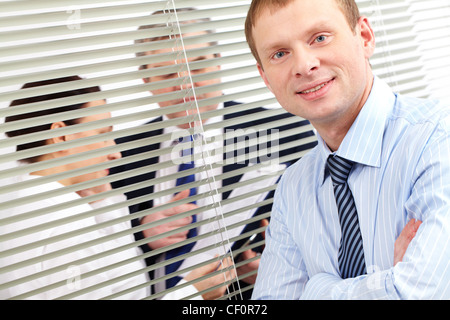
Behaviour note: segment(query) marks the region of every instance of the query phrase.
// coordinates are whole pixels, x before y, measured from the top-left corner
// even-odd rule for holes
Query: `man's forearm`
[[[400,299],[394,286],[392,274],[392,270],[386,270],[372,273],[354,278],[344,280],[337,276],[325,273],[317,274],[311,278],[308,282],[301,298],[303,300],[313,300],[317,299],[324,300],[344,300],[348,299],[355,300],[361,300]]]

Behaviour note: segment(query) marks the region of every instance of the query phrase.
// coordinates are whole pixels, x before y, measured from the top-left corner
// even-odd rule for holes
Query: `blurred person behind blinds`
[[[53,227],[45,227],[24,236],[20,236],[0,243],[1,252],[29,245],[31,249],[26,249],[0,259],[0,268],[20,263],[62,250],[69,251],[55,257],[43,258],[42,261],[18,267],[11,271],[0,274],[0,285],[29,276],[33,278],[0,291],[0,299],[8,299],[62,281],[67,282],[58,287],[29,295],[33,299],[53,299],[144,269],[145,265],[143,259],[134,259],[143,253],[138,247],[127,248],[113,254],[79,263],[78,260],[83,259],[131,244],[135,241],[132,233],[110,240],[92,245],[82,246],[85,243],[127,230],[131,227],[129,221],[121,222],[82,234],[73,236],[44,245],[34,246],[33,243],[83,229],[129,215],[127,206]],[[26,218],[14,223],[0,226],[0,235],[4,235],[32,227],[42,226],[58,220],[75,216],[99,208],[127,200],[124,195],[108,196],[103,199],[78,205],[39,216],[27,218],[27,213],[99,194],[113,189],[109,183],[104,184],[63,194],[57,192],[62,188],[105,177],[109,174],[109,168],[64,178],[58,181],[47,182],[0,195],[2,202],[23,198],[45,192],[55,190],[55,196],[46,199],[28,203],[0,211],[2,218],[12,217],[23,214]],[[10,178],[10,183],[19,183],[29,181],[115,160],[121,158],[119,151],[42,169]],[[115,145],[115,141],[107,139],[92,144],[69,147],[45,154],[39,154],[35,156],[20,160],[20,165],[24,166],[74,155]],[[78,295],[76,299],[96,299],[106,297],[149,281],[147,271],[136,275]],[[59,129],[74,125],[107,119],[111,117],[110,112],[102,112],[83,117],[14,130],[7,133],[8,137],[15,137],[33,133]],[[90,137],[107,133],[112,131],[111,125],[53,137],[16,146],[18,151]],[[86,108],[94,108],[105,104],[105,99],[54,108],[6,117],[5,123]],[[100,91],[99,87],[85,88],[49,94],[13,101],[10,107],[86,94]],[[188,286],[166,295],[163,299],[178,299],[219,284],[225,280],[222,274]],[[22,89],[66,82],[84,80],[77,76],[72,76],[26,84]],[[215,270],[218,264],[216,262],[191,272],[183,279],[183,283],[204,275]],[[149,286],[117,296],[121,299],[139,299],[149,296]],[[226,287],[220,287],[202,297],[208,299],[223,295]],[[115,267],[90,276],[84,274],[128,260],[131,262],[120,264]],[[47,275],[32,277],[37,274],[62,265],[67,266]]]

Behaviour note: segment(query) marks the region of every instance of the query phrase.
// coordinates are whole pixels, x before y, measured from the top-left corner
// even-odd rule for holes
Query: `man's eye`
[[[178,74],[176,73],[171,73],[169,74],[164,74],[162,77],[165,79],[170,79],[177,78],[178,76]]]
[[[284,57],[286,53],[281,51],[276,53],[275,53],[274,57],[273,55],[274,59],[280,59]]]
[[[319,43],[322,42],[324,42],[327,38],[326,36],[322,35],[318,37],[317,37],[315,41]]]

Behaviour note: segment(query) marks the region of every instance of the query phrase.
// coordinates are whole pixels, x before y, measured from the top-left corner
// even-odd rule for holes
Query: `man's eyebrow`
[[[315,33],[320,31],[324,31],[332,29],[331,24],[330,26],[329,21],[320,21],[308,29],[307,32],[311,34],[311,33]]]
[[[270,44],[267,46],[262,48],[263,55],[264,54],[269,54],[276,50],[278,50],[285,47],[281,42],[277,42],[277,43]]]
[[[320,21],[311,26],[303,31],[299,32],[299,38],[306,37],[307,37],[313,34],[321,31],[330,30],[331,26],[329,25],[328,21],[324,20],[325,21]],[[276,50],[281,49],[285,47],[285,42],[282,42],[277,39],[276,42],[269,44],[265,47],[262,48],[262,52],[265,53],[269,52],[270,53]]]
[[[207,60],[208,58],[205,56],[201,56],[197,57],[190,62],[195,62]]]

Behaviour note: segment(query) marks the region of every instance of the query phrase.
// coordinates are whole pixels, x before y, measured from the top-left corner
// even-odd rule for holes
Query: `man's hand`
[[[237,271],[238,275],[242,275],[258,269],[260,263],[260,259],[257,259],[238,268],[237,267]],[[257,256],[257,253],[250,249],[243,252],[239,260],[244,261],[248,260]],[[255,274],[250,276],[243,279],[241,280],[248,284],[253,284],[256,282],[257,274]],[[260,225],[262,227],[266,227],[269,223],[267,219],[262,219]],[[265,240],[265,232],[262,232],[262,235]]]
[[[145,224],[166,218],[198,208],[195,204],[188,203],[154,213],[146,216],[141,220],[141,224]],[[144,230],[143,233],[146,238],[168,232],[184,226],[189,225],[192,221],[192,217],[186,217],[148,229]],[[188,230],[148,243],[151,249],[157,249],[183,241],[187,239]],[[189,196],[189,190],[184,190],[176,195],[170,202],[174,202],[185,198]]]
[[[232,266],[231,258],[227,258],[219,262],[214,262],[208,265],[195,269],[188,274],[184,279],[188,282],[204,276],[213,272],[228,268]],[[200,292],[211,288],[219,285],[236,278],[236,274],[234,268],[227,271],[205,279],[203,281],[194,283],[195,288]],[[228,285],[223,285],[210,291],[203,294],[202,296],[204,300],[214,300],[219,298],[223,296],[226,291]]]
[[[394,247],[394,266],[399,262],[401,262],[411,241],[412,241],[416,234],[422,222],[415,219],[411,219],[402,231],[400,235],[395,242]]]

